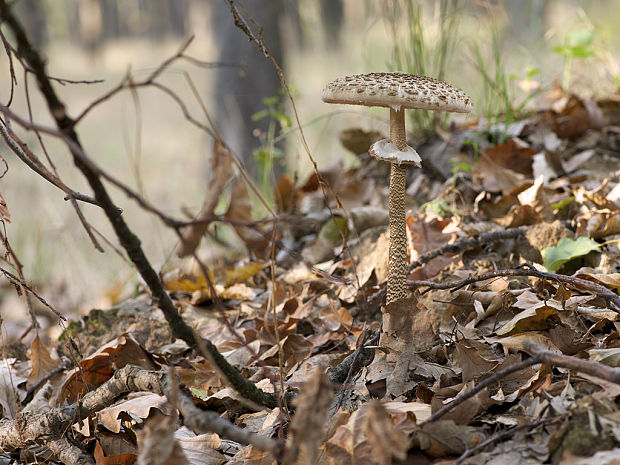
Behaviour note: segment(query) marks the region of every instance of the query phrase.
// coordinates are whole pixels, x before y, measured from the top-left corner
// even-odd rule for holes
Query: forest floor
[[[408,170],[408,224],[413,342],[397,354],[378,345],[387,270],[387,202],[389,167],[365,153],[378,134],[355,129],[341,133],[342,144],[360,157],[358,168],[327,167],[298,187],[288,175],[279,180],[274,193],[278,222],[251,222],[252,204],[245,182],[236,180],[224,218],[247,248],[247,257],[211,267],[208,281],[198,267],[168,272],[162,279],[180,314],[198,334],[215,345],[230,364],[266,392],[276,392],[277,406],[261,407],[235,391],[209,358],[172,336],[166,320],[145,290],[112,309],[98,310],[67,324],[54,349],[36,337],[29,348],[18,342],[2,348],[0,403],[5,421],[22,428],[45,411],[50,419],[65,406],[80,405],[91,391],[106,389],[115,372],[129,365],[179,378],[195,405],[239,427],[237,433],[195,434],[162,395],[163,388],[112,396],[84,421],[73,424],[64,436],[101,463],[131,463],[141,454],[140,463],[242,463],[274,463],[274,444],[285,444],[285,463],[380,464],[614,464],[620,456],[620,305],[620,247],[616,241],[620,236],[620,96],[586,102],[557,88],[546,94],[547,107],[509,125],[471,121],[451,128],[417,146],[423,160],[423,170]],[[0,463],[26,459],[52,460],[46,447],[27,443],[0,454]],[[231,167],[224,150],[214,148],[213,172],[223,176]],[[224,186],[214,181],[210,194],[214,199],[224,195]],[[41,424],[41,434],[56,434]]]

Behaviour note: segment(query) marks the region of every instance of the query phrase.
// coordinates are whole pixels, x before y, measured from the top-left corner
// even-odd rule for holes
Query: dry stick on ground
[[[513,427],[492,436],[486,440],[474,447],[466,450],[459,457],[452,465],[459,465],[465,461],[469,457],[484,449],[490,445],[502,440],[503,439],[511,436],[518,431],[535,428],[541,426],[556,422],[563,417],[558,416],[556,417],[550,418],[531,423],[526,424]]]
[[[44,444],[51,448],[71,425],[110,405],[120,397],[130,392],[149,392],[172,397],[173,387],[169,378],[164,372],[150,371],[136,366],[128,365],[116,371],[110,379],[93,391],[86,393],[80,401],[67,406],[55,408],[40,414],[26,413],[16,420],[0,419],[0,450],[8,451],[18,449],[34,443]],[[193,404],[190,394],[180,391],[175,404],[183,416],[185,423],[196,433],[215,432],[223,438],[229,439],[245,445],[251,444],[260,449],[273,453],[276,458],[281,456],[282,446],[279,441],[251,433],[234,425],[220,417],[217,412],[200,410]],[[75,463],[75,451],[56,446],[55,452],[60,460],[66,463]]]
[[[415,261],[409,265],[409,274],[415,269],[429,262],[436,257],[450,253],[462,252],[473,248],[503,240],[515,238],[522,236],[526,233],[527,228],[522,227],[520,228],[515,228],[498,231],[494,231],[463,239],[430,251],[422,255]]]
[[[594,361],[580,359],[576,357],[559,354],[552,352],[541,347],[530,341],[524,343],[524,350],[533,355],[531,357],[523,361],[504,368],[478,383],[475,387],[456,396],[453,400],[446,404],[434,413],[426,420],[420,423],[420,426],[438,420],[451,410],[465,401],[478,393],[488,386],[499,382],[508,375],[514,372],[519,371],[532,365],[541,364],[565,368],[596,377],[600,379],[620,385],[620,368],[613,368]]]
[[[520,237],[525,234],[528,228],[522,227],[498,231],[494,231],[477,235],[473,237],[463,239],[451,244],[446,245],[430,251],[422,255],[415,261],[410,264],[408,270],[409,275],[415,269],[424,265],[437,257],[445,254],[463,252],[483,245],[492,243],[503,240]],[[385,279],[381,284],[383,285],[380,291],[373,295],[373,300],[379,299],[383,299],[387,290],[385,284]],[[408,282],[411,286],[412,281]]]
[[[99,175],[82,157],[84,152],[75,129],[75,121],[68,116],[64,103],[57,96],[45,71],[45,65],[38,52],[32,47],[23,27],[13,14],[6,0],[0,0],[0,20],[10,28],[15,37],[18,53],[29,65],[37,80],[40,90],[59,129],[66,134],[72,144],[68,144],[76,166],[86,178],[98,203],[104,211],[114,229],[116,236],[151,292],[154,301],[162,311],[175,337],[182,339],[192,348],[198,347],[192,330],[180,316],[170,297],[165,290],[158,275],[143,252],[139,238],[132,232],[111,199]],[[231,385],[243,396],[259,404],[272,408],[276,406],[275,396],[264,392],[242,376],[238,370],[229,364],[210,341],[204,341],[207,349]]]
[[[341,385],[339,395],[329,408],[328,413],[330,417],[334,415],[341,406],[347,386],[353,376],[373,359],[374,355],[374,349],[366,347],[378,344],[379,338],[378,333],[370,337],[366,329],[361,338],[359,347],[334,367],[329,369],[327,373],[329,381],[335,385]]]
[[[558,274],[539,271],[529,265],[525,264],[516,269],[498,270],[447,283],[437,283],[430,281],[424,281],[408,280],[409,286],[417,288],[422,287],[429,287],[423,293],[438,289],[449,289],[458,290],[472,283],[500,277],[508,277],[531,276],[554,281],[569,285],[577,289],[584,289],[590,292],[612,304],[612,310],[620,313],[620,296],[604,286],[588,280],[580,278]]]

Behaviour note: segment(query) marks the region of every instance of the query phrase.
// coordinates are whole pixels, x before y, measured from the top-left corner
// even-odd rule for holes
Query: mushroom
[[[386,305],[407,297],[406,280],[408,273],[405,206],[406,164],[421,167],[421,159],[417,152],[406,143],[404,109],[420,109],[470,113],[472,106],[470,97],[458,88],[437,79],[400,72],[361,74],[339,78],[329,83],[322,92],[322,100],[327,103],[352,104],[357,105],[390,107],[390,139],[379,140],[372,145],[369,152],[374,158],[391,162],[389,201],[389,244],[388,275]]]

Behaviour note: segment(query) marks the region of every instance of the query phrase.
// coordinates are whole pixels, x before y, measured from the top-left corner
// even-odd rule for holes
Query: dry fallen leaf
[[[49,349],[41,340],[37,334],[31,344],[30,350],[31,354],[30,356],[32,364],[32,369],[28,378],[27,387],[31,387],[37,383],[60,365],[60,361],[56,359],[52,359]]]

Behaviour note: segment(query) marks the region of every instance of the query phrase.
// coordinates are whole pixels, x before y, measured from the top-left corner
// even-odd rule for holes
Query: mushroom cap
[[[449,84],[431,77],[416,75],[400,72],[390,72],[388,73],[371,73],[342,77],[331,82],[323,89],[322,98],[325,103],[338,103],[371,106],[377,106],[390,107],[397,111],[403,108],[447,111],[468,113],[472,110],[471,98],[461,90]]]

